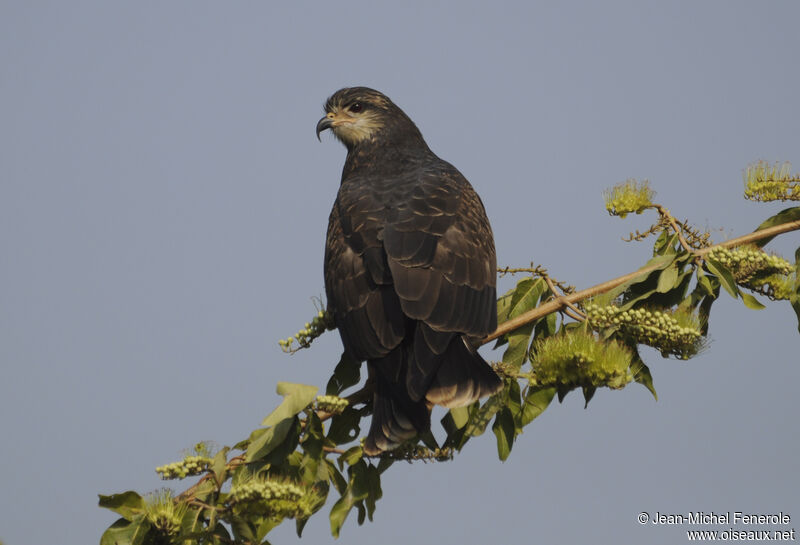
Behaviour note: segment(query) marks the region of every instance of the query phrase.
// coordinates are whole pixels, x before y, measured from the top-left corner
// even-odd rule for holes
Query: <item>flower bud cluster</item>
[[[800,200],[800,175],[791,176],[791,166],[788,162],[781,165],[777,163],[771,165],[765,161],[759,161],[746,169],[744,173],[745,189],[745,197],[750,200],[759,201],[773,201]]]
[[[345,410],[349,403],[346,399],[331,395],[321,395],[316,397],[316,409],[322,411],[332,414],[340,414]]]
[[[651,346],[661,351],[663,355],[673,355],[681,359],[687,359],[698,352],[702,344],[702,336],[698,318],[692,314],[681,312],[673,313],[655,310],[639,309],[621,310],[615,305],[603,306],[589,304],[585,307],[589,327],[596,330],[612,327],[617,327],[636,342]]]
[[[616,215],[624,218],[629,213],[641,213],[643,210],[652,205],[652,200],[656,193],[649,186],[649,182],[646,180],[640,183],[633,179],[630,179],[625,182],[619,184],[604,192],[605,206],[610,215]]]
[[[794,271],[794,266],[780,256],[768,254],[762,250],[751,246],[729,248],[717,248],[708,253],[708,257],[717,261],[729,269],[737,283],[750,287],[748,284],[752,281],[758,282],[758,278],[774,274],[787,275]]]
[[[453,460],[454,454],[454,450],[449,447],[430,449],[420,445],[416,445],[405,448],[401,448],[386,452],[381,455],[382,458],[389,458],[399,460],[404,460],[410,462],[419,460],[425,462],[432,462],[436,461],[440,462]]]
[[[302,497],[303,493],[302,489],[294,484],[260,479],[254,479],[235,485],[231,490],[229,500],[231,504],[246,502],[266,500],[292,500],[296,501]]]
[[[550,336],[535,343],[531,357],[537,383],[542,386],[566,386],[570,387],[585,386],[597,387],[604,386],[616,389],[622,388],[633,379],[630,369],[632,354],[626,347],[615,341],[600,341],[591,333],[578,331]]]
[[[789,275],[775,274],[764,276],[759,276],[747,282],[746,287],[751,290],[767,297],[772,300],[790,300],[797,291],[797,281],[796,272]]]
[[[521,373],[520,372],[516,365],[511,364],[503,362],[493,362],[492,367],[495,372],[502,377],[506,377],[519,378]]]
[[[179,478],[181,479],[200,474],[208,470],[212,462],[210,458],[203,456],[186,456],[183,460],[157,467],[156,472],[160,474],[162,479],[166,480]]]
[[[313,340],[322,335],[326,330],[330,330],[335,328],[332,314],[322,310],[321,309],[311,322],[305,323],[303,328],[297,332],[295,336],[279,340],[278,343],[281,347],[283,351],[288,353],[297,351],[301,348],[306,348],[310,346]],[[298,347],[294,348],[294,343],[297,343]]]
[[[313,494],[306,494],[302,488],[289,482],[280,482],[263,479],[253,479],[234,485],[231,489],[228,502],[231,506],[241,510],[259,512],[274,518],[296,517],[306,517],[310,515],[313,503]]]

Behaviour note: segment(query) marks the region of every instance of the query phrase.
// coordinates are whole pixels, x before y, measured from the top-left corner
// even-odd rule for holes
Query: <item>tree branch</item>
[[[569,304],[573,304],[588,298],[611,290],[625,283],[658,269],[658,265],[652,265],[638,270],[586,289],[559,298],[543,304],[521,315],[500,324],[497,330],[480,341],[480,345],[490,342],[520,327],[558,310]],[[800,219],[764,229],[692,252],[700,257],[718,248],[729,248],[800,229]]]

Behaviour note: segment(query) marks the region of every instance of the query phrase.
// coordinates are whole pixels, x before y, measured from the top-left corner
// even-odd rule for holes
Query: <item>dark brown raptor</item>
[[[463,406],[502,389],[502,382],[470,342],[494,331],[497,325],[496,296],[496,257],[492,231],[481,200],[463,175],[452,165],[436,156],[428,147],[414,122],[384,94],[362,86],[338,90],[325,104],[326,115],[317,123],[317,135],[329,128],[348,150],[338,194],[330,216],[325,250],[325,282],[327,298],[346,351],[355,359],[366,362],[375,387],[372,421],[363,451],[372,456],[391,449],[430,429],[430,410],[433,404],[449,407]]]

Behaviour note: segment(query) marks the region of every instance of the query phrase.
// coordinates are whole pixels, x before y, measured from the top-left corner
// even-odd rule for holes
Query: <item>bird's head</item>
[[[378,91],[365,87],[342,88],[327,99],[324,107],[326,114],[316,125],[317,138],[325,129],[331,129],[335,136],[349,149],[365,142],[374,141],[380,136],[388,140],[398,141],[407,137],[421,138],[419,131],[406,114],[387,97]]]

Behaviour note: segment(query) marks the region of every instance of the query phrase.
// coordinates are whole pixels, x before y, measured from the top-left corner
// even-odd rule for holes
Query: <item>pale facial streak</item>
[[[332,129],[335,136],[346,145],[350,146],[362,141],[366,140],[372,137],[382,126],[378,112],[372,109],[367,109],[359,113],[355,113],[337,107],[327,114],[327,117],[332,120]]]

